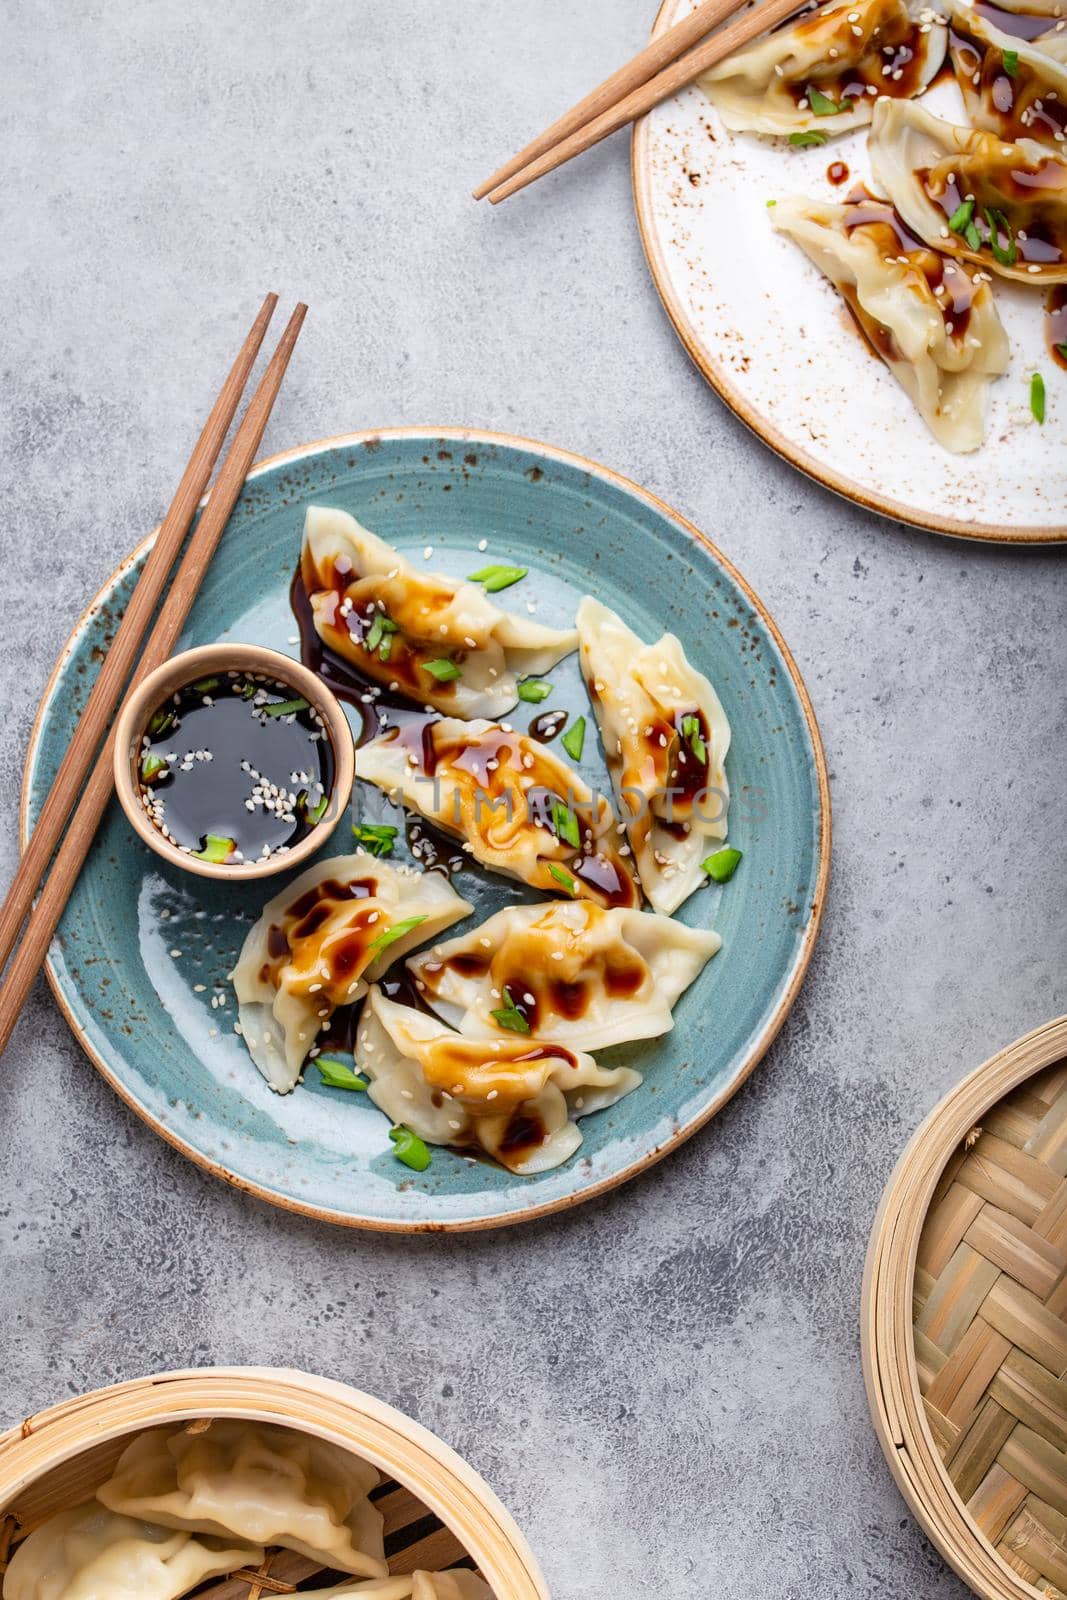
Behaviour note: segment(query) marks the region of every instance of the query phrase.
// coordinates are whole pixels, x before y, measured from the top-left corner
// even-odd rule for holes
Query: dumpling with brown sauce
[[[478,584],[418,570],[402,554],[341,509],[312,506],[306,511],[301,558],[301,575],[317,634],[323,642],[367,677],[422,705],[465,718],[501,716],[517,703],[519,678],[544,674],[577,647],[575,631],[554,629],[498,608]]]
[[[840,0],[815,8],[726,57],[698,80],[730,130],[782,135],[843,133],[870,122],[875,96],[909,97],[922,93],[935,77],[945,57],[947,33],[942,15],[923,0]]]
[[[1010,352],[990,287],[978,269],[940,254],[910,233],[888,203],[867,197],[839,204],[794,196],[779,200],[769,212],[776,229],[792,238],[840,293],[874,351],[892,372],[939,443],[956,453],[978,449],[985,437],[988,388],[992,380],[1007,369]]]
[[[539,741],[504,724],[443,718],[388,730],[356,750],[356,776],[374,784],[452,836],[460,838],[471,859],[543,891],[620,907],[640,905],[640,890],[634,876],[630,848],[619,835],[609,801],[590,790],[581,777]]]
[[[585,899],[506,907],[466,933],[437,944],[411,958],[407,965],[421,996],[443,1019],[469,1037],[503,1038],[516,1031],[590,1051],[663,1034],[673,1027],[672,1007],[722,944],[714,931],[690,928],[676,919],[633,909],[604,909]]]
[[[465,917],[473,909],[442,875],[384,862],[361,850],[352,855],[319,860],[269,901],[247,936],[233,975],[245,1045],[271,1088],[283,1094],[293,1090],[309,1050],[337,1007],[355,1002],[395,961]]]
[[[1032,42],[997,28],[989,18],[957,0],[949,0],[951,58],[968,117],[973,126],[991,131],[1003,140],[1031,139],[1062,153],[1067,137],[1067,65],[1044,48],[1039,39]]]
[[[602,1068],[586,1053],[555,1042],[536,1041],[516,1035],[488,1040],[466,1039],[426,1012],[392,1001],[376,985],[371,988],[361,1013],[355,1051],[359,1069],[370,1081],[369,1096],[395,1123],[403,1124],[428,1143],[480,1148],[510,1171],[527,1175],[555,1168],[571,1156],[583,1141],[575,1119],[609,1106],[640,1084],[641,1074],[627,1067]]]
[[[991,132],[949,124],[911,102],[878,101],[868,143],[875,180],[909,227],[923,241],[944,254],[973,262],[990,272],[1036,286],[1067,281],[1067,160],[1029,138],[1008,142]]]

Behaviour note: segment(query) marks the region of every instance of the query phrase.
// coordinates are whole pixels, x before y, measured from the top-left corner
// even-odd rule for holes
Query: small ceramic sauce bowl
[[[238,880],[266,877],[302,864],[327,841],[348,804],[354,777],[353,739],[340,702],[312,672],[285,656],[260,646],[224,642],[182,652],[148,675],[127,699],[117,720],[114,770],[116,792],[125,815],[140,838],[163,859],[199,876]]]

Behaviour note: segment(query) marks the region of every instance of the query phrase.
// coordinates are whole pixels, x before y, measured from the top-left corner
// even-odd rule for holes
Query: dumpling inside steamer
[[[263,1545],[230,1535],[177,1530],[113,1511],[93,1500],[54,1515],[31,1531],[15,1550],[3,1578],[3,1600],[175,1600],[210,1578],[226,1575],[246,1566],[258,1567],[264,1559]]]
[[[321,859],[270,900],[247,936],[233,976],[244,1043],[271,1088],[282,1094],[293,1090],[310,1049],[337,1007],[358,1001],[371,982],[412,949],[461,920],[472,908],[442,875],[393,865],[360,850],[355,855]]]
[[[374,985],[361,1012],[356,1054],[361,1072],[371,1080],[369,1096],[395,1123],[402,1123],[429,1144],[480,1148],[513,1173],[534,1174],[558,1166],[575,1152],[583,1140],[574,1119],[611,1105],[641,1083],[640,1073],[628,1068],[603,1069],[588,1054],[563,1045],[510,1036],[489,1040],[466,1039],[423,1011],[391,1001]]]
[[[904,98],[920,94],[932,81],[945,57],[946,33],[942,17],[923,0],[842,0],[814,9],[730,55],[698,80],[729,129],[767,134],[840,133],[870,122],[876,95]]]
[[[614,906],[637,906],[641,893],[634,879],[629,848],[619,840],[609,802],[589,789],[580,776],[542,743],[505,725],[443,718],[417,726],[389,730],[356,750],[356,773],[458,839],[474,860],[542,891]]]
[[[378,1482],[377,1470],[359,1457],[315,1436],[281,1426],[232,1418],[218,1418],[204,1431],[154,1429],[139,1435],[123,1452],[110,1479],[97,1490],[97,1499],[111,1511],[136,1516],[165,1527],[291,1549],[326,1567],[368,1577],[386,1577],[381,1515],[367,1497]]]
[[[644,892],[657,912],[671,914],[706,880],[700,864],[710,842],[726,838],[729,789],[725,768],[731,728],[712,684],[690,664],[676,635],[666,634],[653,644],[644,644],[615,613],[587,595],[578,611],[581,666],[601,735],[601,740]]]
[[[950,49],[956,77],[971,125],[994,132],[1001,140],[1031,139],[1062,153],[1067,135],[1067,65],[1045,49],[1040,38],[1030,41],[996,27],[989,17],[956,0],[950,0]],[[1062,40],[1064,35],[1052,35],[1054,40]]]
[[[468,933],[436,945],[407,962],[420,995],[443,1019],[469,1037],[505,1038],[518,1032],[588,1051],[664,1034],[673,1026],[672,1008],[682,991],[690,985],[722,943],[714,931],[691,929],[674,919],[630,909],[604,909],[587,900],[507,907]]]
[[[1034,285],[1067,282],[1067,161],[1030,138],[1010,143],[985,130],[974,130],[944,122],[914,104],[883,100],[876,105],[868,146],[876,181],[915,235],[944,254],[972,261],[988,271]]]
[[[839,291],[870,344],[897,379],[936,438],[947,449],[958,452],[978,449],[985,436],[987,392],[992,379],[1007,369],[1010,351],[989,285],[975,267],[942,255],[911,234],[889,204],[867,197],[837,205],[795,196],[779,200],[770,212],[774,227],[792,238]]]
[[[365,676],[423,705],[460,717],[500,717],[517,703],[519,677],[543,674],[577,647],[574,630],[557,630],[508,613],[494,605],[480,586],[416,569],[403,555],[341,510],[312,506],[306,512],[300,571],[319,638]]]

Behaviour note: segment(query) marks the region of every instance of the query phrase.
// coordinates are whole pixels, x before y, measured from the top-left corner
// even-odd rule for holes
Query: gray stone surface
[[[11,799],[0,832],[5,880],[16,858],[15,782],[43,680],[86,598],[162,510],[216,382],[265,286],[313,308],[266,444],[272,449],[365,425],[462,422],[539,436],[593,456],[647,485],[708,529],[773,609],[811,687],[832,767],[836,830],[833,888],[820,948],[794,1014],[763,1067],[711,1127],[646,1177],[560,1221],[442,1243],[335,1232],[233,1194],[159,1143],[91,1072],[41,984],[0,1069],[1,1423],[90,1386],[182,1363],[291,1362],[358,1382],[433,1427],[485,1474],[529,1531],[558,1600],[667,1593],[680,1597],[960,1596],[963,1588],[924,1542],[895,1493],[868,1422],[859,1366],[857,1308],[864,1247],[879,1192],[907,1135],[945,1089],[999,1046],[1063,1008],[1063,561],[1057,554],[972,547],[903,530],[838,501],[779,462],[721,407],[676,343],[646,272],[631,210],[627,145],[619,138],[496,214],[467,198],[475,180],[642,41],[652,13],[640,0],[539,0],[529,7],[338,4],[7,0],[0,130],[5,176],[0,666],[8,710],[0,734]]]

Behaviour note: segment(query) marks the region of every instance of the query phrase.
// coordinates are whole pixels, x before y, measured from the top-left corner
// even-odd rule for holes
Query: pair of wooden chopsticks
[[[473,191],[475,200],[487,196],[494,205],[546,175],[692,82],[712,66],[798,10],[801,0],[762,0],[740,18],[700,45],[699,41],[739,8],[745,0],[704,0],[689,16],[668,30],[584,98]]]
[[[112,791],[114,731],[107,732],[132,670],[131,688],[169,657],[188,615],[259,446],[308,308],[298,304],[246,411],[142,653],[138,651],[207,485],[275,308],[278,296],[270,293],[265,300],[205,424],[79,720],[0,912],[0,969],[12,957],[0,990],[0,1051],[4,1050],[87,854]],[[54,851],[55,859],[14,955],[15,943]],[[94,764],[94,757],[106,732],[107,738]]]

